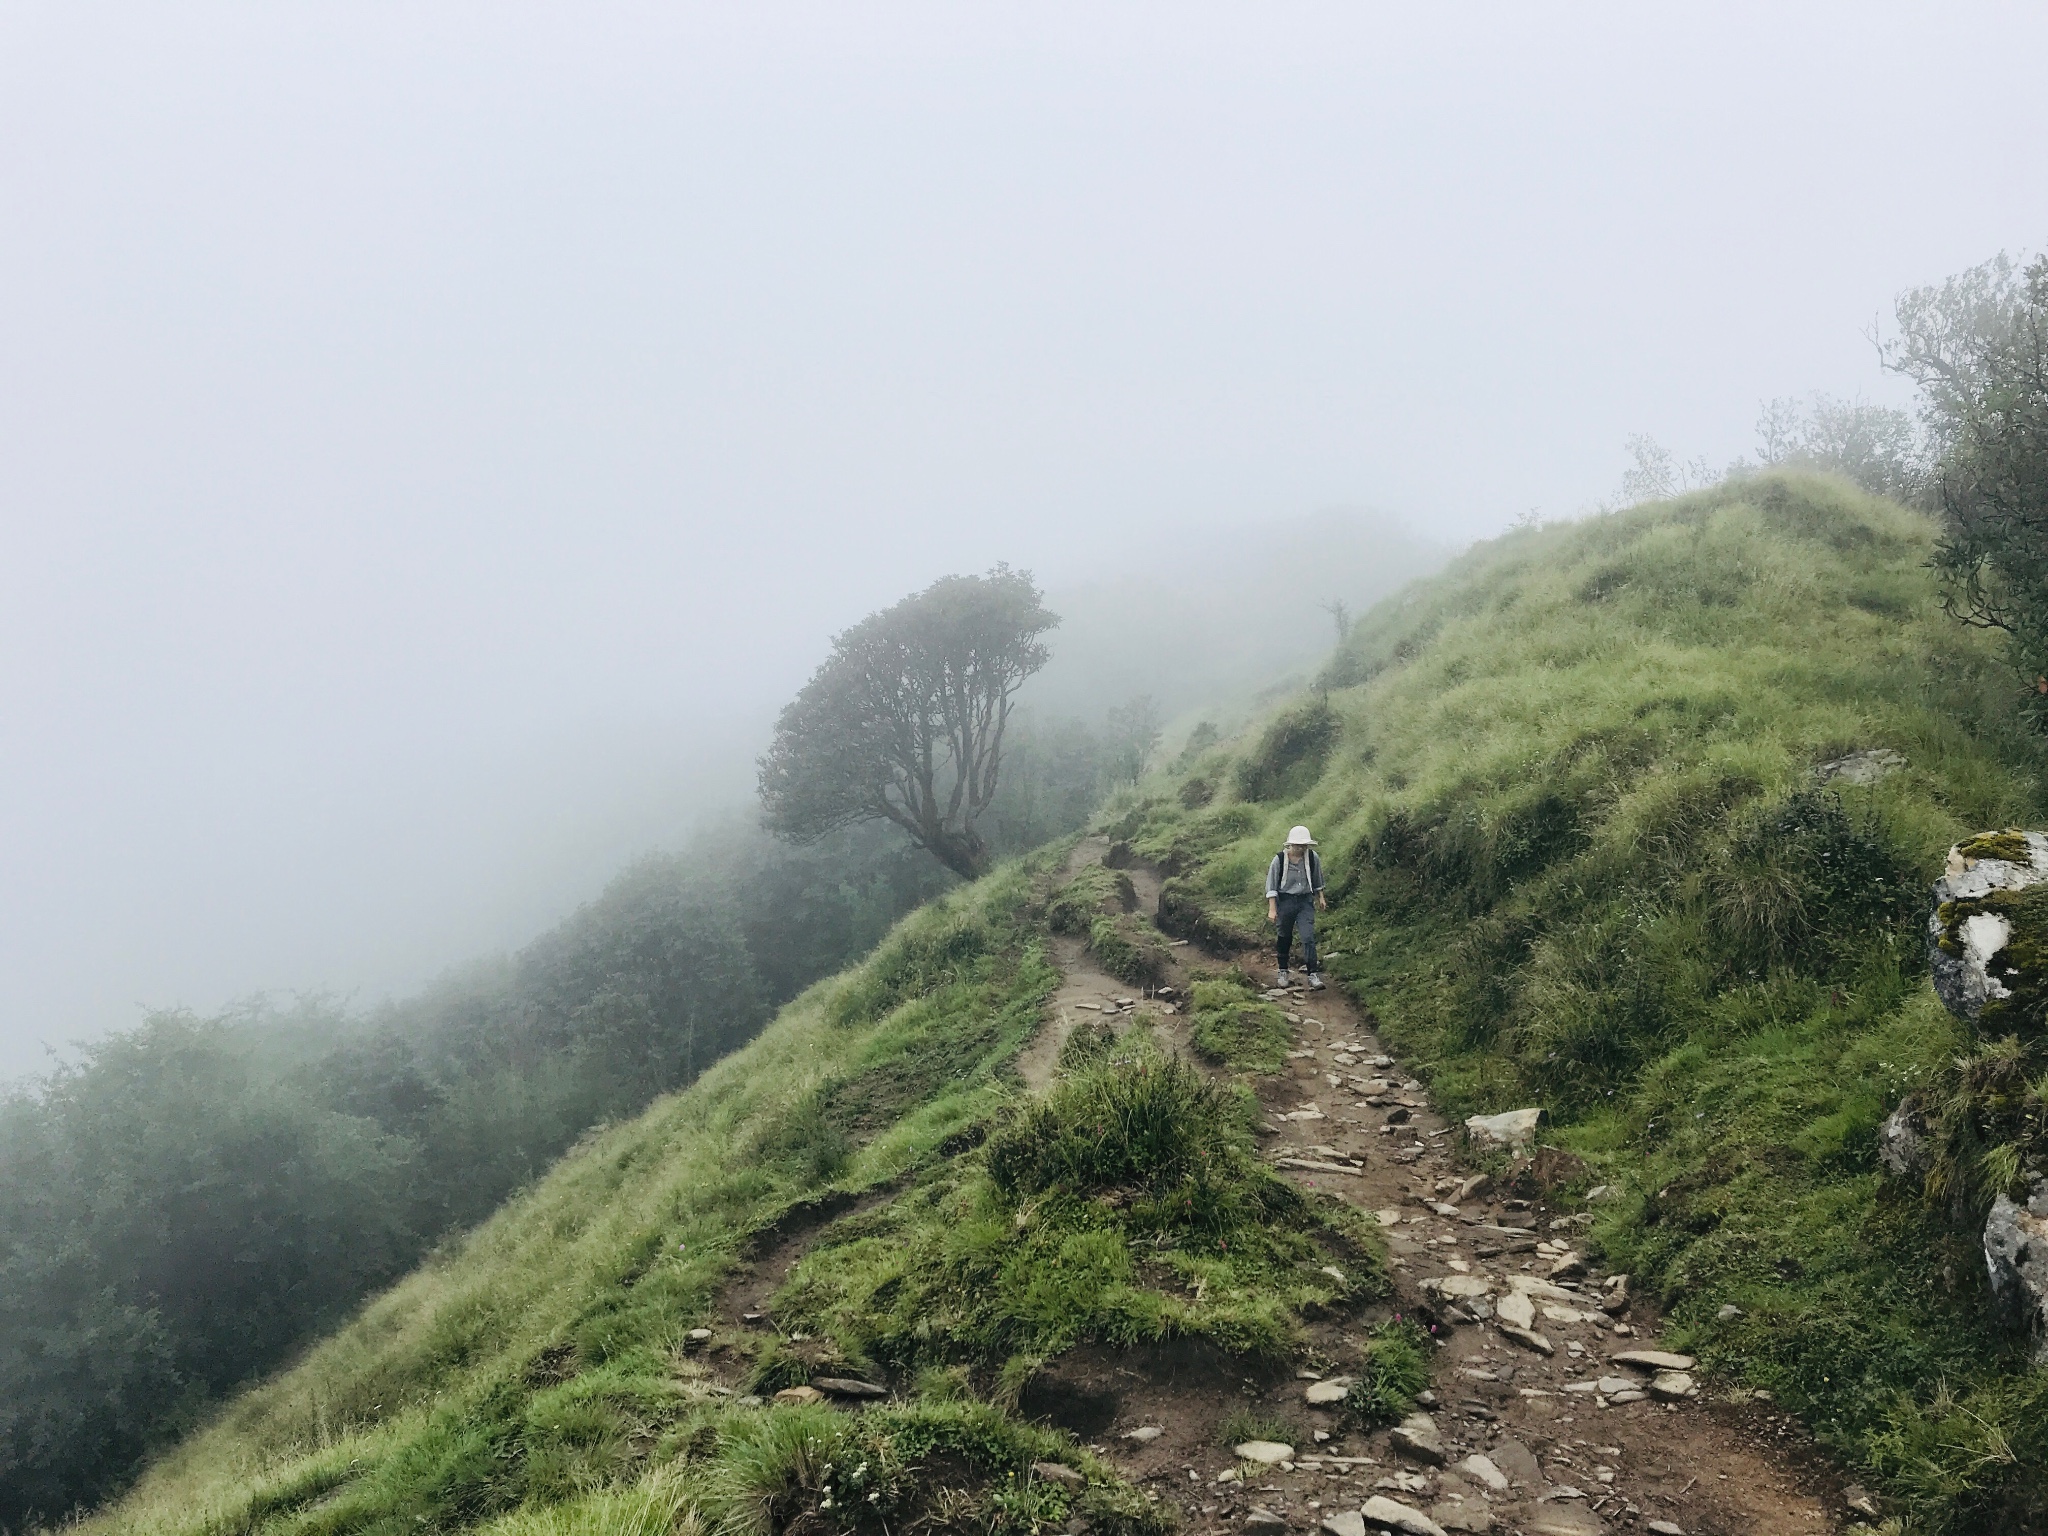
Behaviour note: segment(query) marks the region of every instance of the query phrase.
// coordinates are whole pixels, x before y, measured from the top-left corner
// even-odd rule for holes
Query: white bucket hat
[[[1301,844],[1312,846],[1317,846],[1316,841],[1310,834],[1308,828],[1303,825],[1295,825],[1288,834],[1287,841],[1290,845]]]

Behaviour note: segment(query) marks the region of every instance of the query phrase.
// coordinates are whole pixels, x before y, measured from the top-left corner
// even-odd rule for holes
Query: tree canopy
[[[1970,624],[2004,631],[2011,639],[2014,662],[2035,688],[2038,707],[2048,713],[2048,257],[2023,266],[2002,255],[1935,286],[1908,291],[1897,304],[1898,335],[1885,346],[1887,364],[1921,386],[1925,419],[1937,454],[1934,489],[1947,526],[1936,560],[1949,611]]]
[[[779,718],[774,741],[759,765],[759,789],[769,828],[793,842],[807,842],[859,821],[894,822],[950,870],[969,879],[988,868],[991,850],[976,825],[998,790],[1004,741],[1017,689],[1050,655],[1041,637],[1058,623],[1028,574],[1000,565],[984,576],[948,576],[836,636],[831,654]]]

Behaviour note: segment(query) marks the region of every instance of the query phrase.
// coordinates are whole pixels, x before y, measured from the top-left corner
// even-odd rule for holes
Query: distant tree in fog
[[[1872,493],[1910,504],[1921,501],[1927,480],[1927,465],[1920,437],[1908,412],[1858,399],[1841,400],[1817,392],[1804,402],[1791,398],[1773,399],[1762,408],[1757,426],[1759,458],[1764,466],[1806,466],[1842,474]]]
[[[832,653],[779,718],[774,741],[759,765],[759,790],[768,827],[793,842],[808,842],[859,821],[892,821],[948,868],[966,879],[984,873],[991,861],[990,846],[976,826],[998,789],[1005,734],[1017,689],[1050,655],[1040,637],[1058,624],[1029,575],[1000,565],[984,576],[950,576],[866,619],[834,639]]]

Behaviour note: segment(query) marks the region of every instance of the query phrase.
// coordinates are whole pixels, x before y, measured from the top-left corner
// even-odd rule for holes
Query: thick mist
[[[0,1077],[163,1003],[208,1009],[255,988],[327,988],[371,1002],[469,955],[518,945],[595,893],[622,863],[743,802],[766,725],[840,628],[942,574],[1006,561],[1035,570],[1070,623],[1032,707],[1084,711],[1145,691],[1176,713],[1314,665],[1332,598],[1362,604],[1392,575],[1531,511],[1565,516],[1613,493],[1633,431],[1718,464],[1749,448],[1758,402],[1811,389],[1903,401],[1862,334],[1898,290],[2039,239],[2031,75],[2048,19],[1999,7],[1469,8],[1452,15],[1386,7],[637,7],[24,4],[0,19]],[[1317,533],[1312,514],[1331,506],[1381,507],[1410,534]]]

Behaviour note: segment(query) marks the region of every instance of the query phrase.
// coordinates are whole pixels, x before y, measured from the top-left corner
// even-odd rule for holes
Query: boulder
[[[2013,830],[1979,835],[1951,848],[1946,871],[1933,887],[1934,910],[1929,919],[1929,958],[1936,992],[1951,1012],[1975,1025],[1989,1013],[1995,1018],[2016,993],[2011,983],[2021,981],[2020,969],[2003,953],[2018,926],[2031,927],[2048,913],[2048,893],[2026,894],[2048,881],[2048,834]],[[2038,987],[2041,978],[2026,978]]]
[[[2035,1349],[2035,1362],[2048,1364],[2048,1184],[2037,1183],[2027,1205],[2022,1208],[2002,1193],[1995,1199],[1983,1232],[1983,1245],[1992,1289],[1999,1300],[2039,1335]]]
[[[1473,1140],[1483,1143],[1507,1147],[1525,1146],[1532,1140],[1543,1112],[1540,1107],[1530,1107],[1494,1115],[1469,1117],[1464,1123]]]

